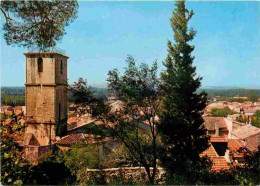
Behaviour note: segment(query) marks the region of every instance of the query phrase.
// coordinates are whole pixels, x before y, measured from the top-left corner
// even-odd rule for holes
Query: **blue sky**
[[[106,82],[107,74],[110,69],[117,68],[122,71],[125,66],[125,59],[129,53],[140,63],[145,62],[150,64],[157,59],[160,69],[163,70],[162,62],[165,58],[167,54],[167,40],[173,41],[173,32],[171,28],[169,19],[175,6],[173,2],[87,2],[81,1],[79,4],[79,11],[78,18],[65,29],[67,33],[57,47],[66,50],[66,55],[70,57],[68,67],[68,76],[69,84],[81,77],[86,78],[88,82],[95,83]],[[195,57],[194,63],[197,67],[197,74],[203,77],[202,86],[233,86],[256,87],[260,88],[260,2],[205,2],[189,1],[187,4],[188,9],[193,9],[195,13],[189,25],[198,31],[196,36],[192,43],[195,47],[194,55]],[[2,86],[23,86],[25,82],[25,57],[22,53],[27,52],[26,48],[7,46],[1,34],[1,82]]]

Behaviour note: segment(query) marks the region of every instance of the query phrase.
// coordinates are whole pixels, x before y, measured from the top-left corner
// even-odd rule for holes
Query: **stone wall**
[[[55,83],[58,84],[63,84],[67,82],[67,57],[65,57],[61,55],[55,55]],[[62,66],[61,64],[62,62]]]
[[[55,125],[43,124],[26,124],[25,133],[26,134],[33,134],[41,146],[49,145],[50,141],[50,136],[52,141],[54,140],[56,135],[55,136],[56,127]],[[27,144],[26,144],[24,145],[29,145]]]
[[[47,122],[51,121],[50,120],[54,121],[55,117],[54,118],[55,112],[55,87],[51,86],[42,86],[38,85],[40,86],[27,86],[26,89],[26,102],[27,116],[30,117],[40,123]]]
[[[37,54],[39,55],[28,55],[28,57],[26,59],[26,83],[29,84],[34,84],[39,83],[37,84],[46,83],[55,83],[55,62],[53,56],[47,56],[41,55]],[[43,72],[38,73],[38,67],[37,62],[39,58],[42,58],[43,60]]]
[[[110,181],[114,178],[112,177],[120,177],[120,179],[128,179],[133,178],[136,180],[140,180],[143,182],[147,182],[148,180],[146,172],[144,167],[124,167],[120,168],[116,168],[98,169],[87,169],[86,174],[87,179],[89,179],[101,174],[105,176],[105,179],[107,183],[112,182]],[[164,170],[161,168],[157,168],[156,176],[155,180],[160,180],[160,179],[164,173]],[[154,170],[152,169],[154,168],[150,168],[150,171]]]
[[[36,164],[38,160],[38,156],[39,157],[43,154],[49,151],[51,146],[47,145],[49,146],[24,146],[24,157],[28,162],[32,164]]]

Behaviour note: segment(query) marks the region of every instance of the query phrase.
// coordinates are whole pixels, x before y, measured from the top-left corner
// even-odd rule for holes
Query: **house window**
[[[61,71],[61,75],[63,72],[63,64],[62,59],[60,65]]]
[[[38,72],[43,72],[43,62],[42,58],[38,58]]]

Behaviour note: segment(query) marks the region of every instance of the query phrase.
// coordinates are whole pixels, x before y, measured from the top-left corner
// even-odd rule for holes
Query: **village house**
[[[256,111],[255,109],[251,107],[252,108],[248,108],[244,109],[244,114],[247,116],[253,116]]]
[[[232,98],[235,99],[240,99],[247,100],[249,98],[245,97],[242,97],[236,96]]]
[[[233,122],[233,129],[230,133],[230,139],[239,139],[243,142],[244,146],[248,148],[249,150],[253,151],[257,150],[257,149],[260,144],[260,129],[249,124],[243,125],[242,124]]]
[[[228,106],[229,109],[239,113],[241,112],[241,104],[237,102],[230,102],[229,101]]]
[[[260,102],[256,102],[254,103],[255,109],[256,110],[260,110]]]
[[[213,165],[212,170],[228,169],[232,164],[240,163],[244,163],[244,157],[242,153],[238,152],[239,149],[245,147],[252,151],[256,151],[259,144],[260,138],[260,129],[253,126],[249,124],[240,123],[233,120],[233,118],[213,117],[204,117],[204,124],[207,129],[208,136],[211,136],[210,141],[210,147],[200,155],[203,156],[208,156],[212,161]]]
[[[13,107],[11,106],[1,106],[0,109],[1,109],[1,113],[5,113],[11,111],[13,111]]]

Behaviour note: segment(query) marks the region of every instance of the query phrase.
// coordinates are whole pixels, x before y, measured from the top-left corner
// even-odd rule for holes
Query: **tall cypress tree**
[[[161,158],[162,166],[166,168],[168,173],[184,176],[189,176],[190,173],[193,172],[192,168],[197,167],[197,162],[200,162],[199,154],[208,148],[208,138],[205,127],[202,126],[203,122],[202,114],[206,104],[207,96],[205,92],[198,94],[197,91],[200,86],[202,78],[196,76],[196,68],[193,64],[194,57],[192,55],[192,51],[194,50],[194,46],[190,44],[196,33],[192,28],[188,29],[188,23],[195,12],[186,10],[185,1],[178,1],[175,3],[176,7],[170,20],[174,35],[175,43],[168,41],[168,55],[164,63],[166,69],[162,74],[162,88],[165,93],[165,97],[161,119],[161,124],[159,130],[161,133],[162,141],[165,146],[164,153]]]

